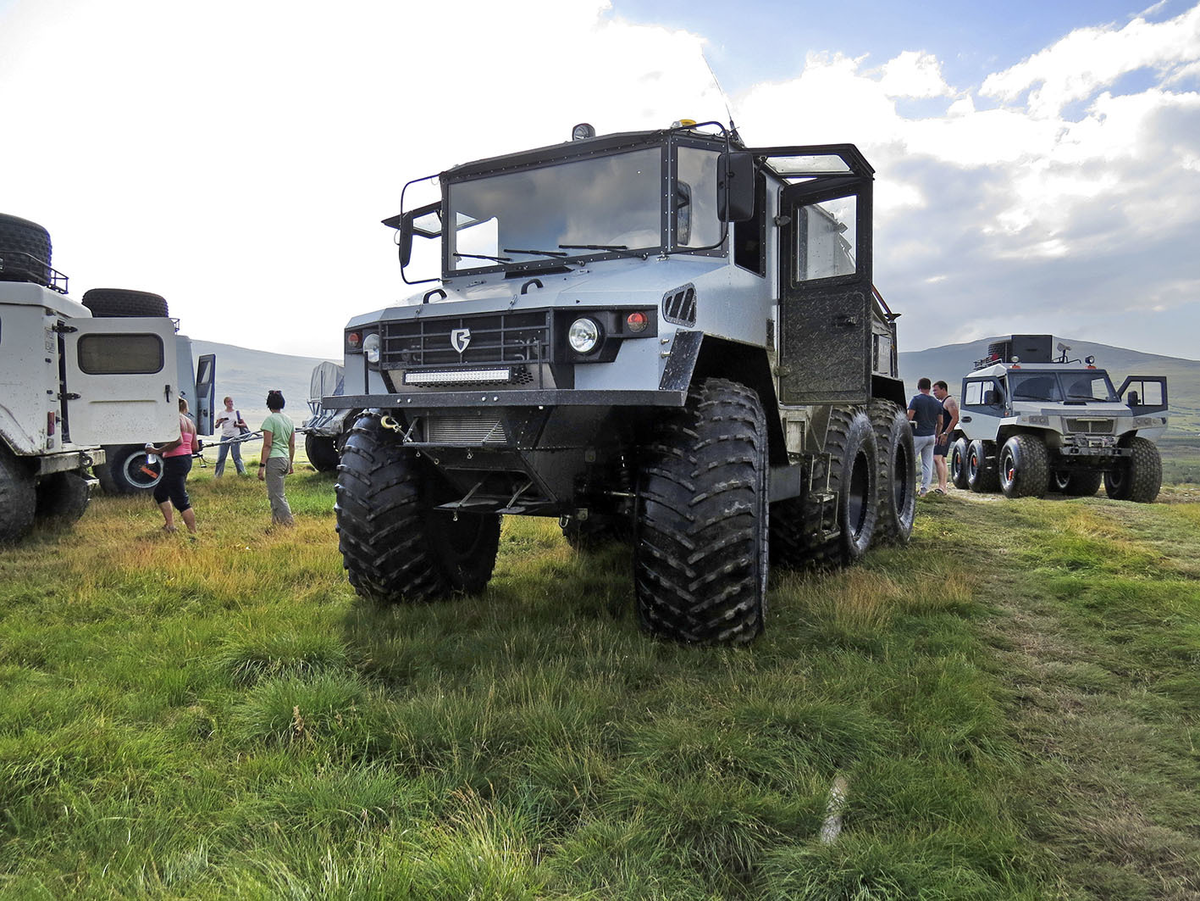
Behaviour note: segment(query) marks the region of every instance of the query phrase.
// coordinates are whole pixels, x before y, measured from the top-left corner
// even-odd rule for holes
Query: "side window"
[[[755,190],[755,216],[748,221],[733,223],[734,263],[763,277],[766,271],[765,228],[766,183],[765,179],[761,172],[756,175]]]
[[[721,224],[718,218],[716,205],[717,189],[717,166],[720,155],[710,150],[679,146],[677,160],[678,167],[675,202],[675,240],[678,247],[705,247],[717,243],[721,237]]]
[[[851,195],[801,207],[796,210],[794,259],[795,263],[794,281],[798,283],[817,279],[854,274],[856,270],[855,256],[857,232],[857,196]]]
[[[164,348],[159,336],[151,334],[95,334],[82,336],[78,343],[78,364],[81,371],[87,374],[153,374],[162,370],[164,363]]]
[[[977,381],[969,381],[966,385],[963,400],[963,405],[976,406],[983,404],[983,382]]]

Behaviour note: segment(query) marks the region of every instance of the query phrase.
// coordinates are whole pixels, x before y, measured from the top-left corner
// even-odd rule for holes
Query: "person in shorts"
[[[198,446],[196,427],[188,415],[188,402],[182,397],[178,400],[180,436],[172,441],[162,445],[146,444],[145,453],[158,455],[163,461],[162,477],[153,490],[153,497],[164,517],[163,532],[176,532],[173,509],[178,511],[190,534],[195,535],[197,530],[195,516],[186,488],[186,480],[192,466],[192,453]]]
[[[951,438],[959,420],[959,409],[957,401],[949,395],[947,382],[939,380],[932,385],[932,395],[943,405],[935,434],[934,461],[937,470],[938,486],[934,492],[943,495],[949,492],[947,457]]]

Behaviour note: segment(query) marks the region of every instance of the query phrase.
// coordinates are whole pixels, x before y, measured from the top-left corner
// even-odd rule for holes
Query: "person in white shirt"
[[[241,457],[241,442],[237,441],[246,425],[239,412],[234,410],[233,398],[226,396],[224,400],[225,409],[218,412],[215,422],[221,437],[214,475],[218,478],[222,477],[227,455],[231,452],[238,475],[246,475],[245,466]]]

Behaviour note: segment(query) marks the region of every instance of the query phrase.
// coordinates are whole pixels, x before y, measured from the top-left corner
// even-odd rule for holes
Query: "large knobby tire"
[[[163,458],[156,456],[152,458],[145,453],[144,445],[105,446],[107,463],[93,467],[93,471],[100,483],[101,488],[108,494],[134,494],[151,492],[161,480],[163,471]]]
[[[995,492],[999,487],[999,476],[994,460],[988,461],[993,451],[992,443],[977,439],[970,442],[967,451],[967,474],[968,488],[975,493]]]
[[[1085,471],[1081,470],[1067,471],[1059,470],[1052,474],[1049,481],[1049,490],[1056,491],[1068,496],[1079,497],[1087,497],[1094,496],[1098,491],[1103,479],[1103,473],[1098,471]]]
[[[1149,440],[1135,436],[1127,445],[1131,448],[1132,454],[1118,469],[1105,473],[1104,478],[1106,494],[1111,499],[1147,503],[1153,502],[1157,497],[1162,483],[1162,471],[1161,458],[1157,447]]]
[[[36,487],[36,517],[39,522],[67,525],[76,522],[85,512],[90,500],[90,492],[86,478],[78,472],[57,472],[43,479]]]
[[[948,471],[951,482],[957,489],[965,489],[969,488],[968,477],[968,441],[964,438],[959,438],[950,446],[947,461]]]
[[[810,483],[813,490],[803,497],[774,504],[772,510],[772,543],[779,542],[771,562],[788,567],[807,565],[837,565],[856,561],[865,553],[873,538],[878,518],[877,487],[878,478],[877,447],[874,430],[868,416],[857,408],[840,406],[831,408],[823,452],[815,458]],[[827,490],[836,496],[835,504],[822,503],[819,496]]]
[[[308,461],[318,472],[330,472],[337,469],[340,459],[336,438],[306,433],[305,438],[305,450]]]
[[[1008,439],[1001,449],[999,459],[999,475],[1001,492],[1008,498],[1033,497],[1043,497],[1047,489],[1050,472],[1048,451],[1042,438],[1029,434],[1019,434]]]
[[[51,280],[51,243],[49,233],[42,226],[27,220],[5,214],[0,215],[0,281],[15,282],[29,282],[48,287]]]
[[[889,401],[872,401],[867,409],[875,432],[878,466],[877,478],[878,498],[878,510],[873,541],[905,544],[910,540],[916,513],[916,489],[915,454],[912,429],[906,413],[899,405]]]
[[[36,495],[34,479],[25,464],[9,451],[7,447],[0,443],[0,543],[17,541],[26,535],[34,522],[36,506]]]
[[[396,433],[382,429],[378,416],[364,415],[355,424],[343,452],[336,488],[335,511],[340,550],[349,581],[359,595],[378,602],[425,601],[457,592],[482,593],[491,577],[497,554],[501,520],[496,514],[458,512],[457,516],[433,508],[452,499],[444,482],[430,463],[402,444]]]
[[[769,527],[768,496],[768,442],[765,416],[757,393],[743,385],[723,379],[710,379],[691,387],[685,407],[661,418],[643,447],[638,466],[634,531],[634,562],[636,602],[641,626],[652,634],[682,642],[737,644],[752,641],[762,630],[766,609]]]
[[[165,317],[169,315],[167,302],[162,296],[147,292],[123,289],[109,289],[102,288],[89,290],[83,294],[82,304],[89,309],[94,317]]]

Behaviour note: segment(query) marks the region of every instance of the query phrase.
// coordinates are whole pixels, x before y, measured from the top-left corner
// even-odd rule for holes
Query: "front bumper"
[[[686,404],[687,392],[686,386],[682,389],[613,391],[562,389],[550,390],[458,391],[336,396],[322,398],[322,406],[331,409],[430,410],[487,406],[494,407],[536,407],[569,406],[599,407],[634,406],[682,407]]]

